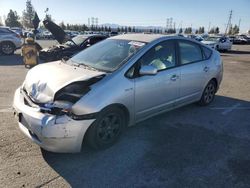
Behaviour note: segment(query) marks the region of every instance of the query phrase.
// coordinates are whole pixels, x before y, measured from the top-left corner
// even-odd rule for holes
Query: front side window
[[[186,41],[179,41],[178,44],[179,44],[180,62],[182,64],[186,64],[198,61],[202,61],[203,58],[202,55],[201,49],[199,45],[192,42]]]
[[[174,41],[166,41],[157,45],[152,48],[147,52],[143,56],[139,61],[140,65],[140,66],[151,65],[157,68],[158,71],[170,68],[175,66],[176,64],[175,52],[175,48]]]
[[[114,39],[108,39],[100,42],[82,51],[76,55],[72,57],[69,61],[72,61],[77,64],[82,65],[90,66],[91,67],[98,70],[110,72],[114,71],[120,67],[120,65],[124,63],[141,48],[146,44],[146,43],[135,41],[126,40]]]

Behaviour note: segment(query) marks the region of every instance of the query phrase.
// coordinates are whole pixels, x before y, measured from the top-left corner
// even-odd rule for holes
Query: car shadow
[[[246,51],[236,50],[230,50],[226,52],[223,53],[228,54],[250,54],[250,51]]]
[[[74,154],[61,154],[49,152],[41,150],[44,160],[66,181],[73,187],[221,187],[250,186],[250,130],[249,126],[250,118],[249,114],[250,110],[250,102],[222,96],[216,96],[215,100],[210,106],[202,107],[193,104],[153,117],[127,129],[119,141],[113,146],[105,150],[97,151],[93,151],[84,145],[82,153]]]
[[[20,54],[6,55],[1,54],[0,57],[0,66],[9,66],[24,65],[23,63],[23,59]]]
[[[20,54],[16,53],[12,55],[5,55],[1,54],[0,57],[0,66],[16,66],[21,65],[19,66],[24,66],[23,58]],[[44,63],[45,63],[45,62],[39,59],[39,64]]]

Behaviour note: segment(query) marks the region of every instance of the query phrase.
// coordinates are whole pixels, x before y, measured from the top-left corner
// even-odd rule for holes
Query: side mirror
[[[156,75],[157,74],[157,70],[154,66],[150,65],[145,65],[147,66],[142,66],[139,71],[139,74],[142,75]]]

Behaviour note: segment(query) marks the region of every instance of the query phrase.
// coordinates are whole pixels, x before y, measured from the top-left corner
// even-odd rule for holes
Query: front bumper
[[[95,119],[76,121],[65,115],[61,116],[57,116],[45,113],[42,113],[40,108],[31,107],[25,104],[25,99],[19,88],[15,91],[13,106],[15,114],[18,118],[18,124],[21,131],[29,138],[38,145],[46,150],[54,152],[67,153],[72,153],[81,151],[82,142],[85,134],[88,128],[92,123]]]

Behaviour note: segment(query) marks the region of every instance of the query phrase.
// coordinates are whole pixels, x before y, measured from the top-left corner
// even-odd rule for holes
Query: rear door
[[[177,66],[176,49],[174,40],[167,40],[169,41],[162,42],[158,44],[153,47],[146,53],[142,57],[138,62],[138,69],[143,66],[148,65],[155,66],[158,71],[156,75],[146,75],[142,76],[138,75],[135,79],[135,116],[137,120],[141,120],[165,110],[174,106],[175,99],[179,96],[180,76],[180,72]]]
[[[180,72],[180,90],[179,97],[176,102],[177,105],[182,105],[186,103],[189,103],[193,101],[198,100],[203,90],[203,88],[205,84],[205,73],[208,69],[205,65],[203,59],[203,55],[201,47],[199,44],[190,41],[184,40],[179,40],[178,43],[179,60]]]

